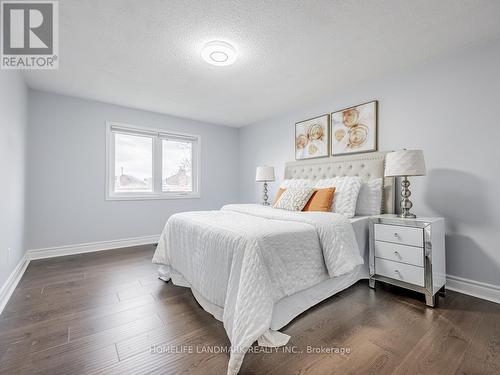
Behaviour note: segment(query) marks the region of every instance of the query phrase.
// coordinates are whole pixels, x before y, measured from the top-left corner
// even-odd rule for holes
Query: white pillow
[[[314,188],[287,188],[283,193],[273,207],[288,210],[297,211],[301,211],[307,203],[311,197],[314,191]]]
[[[379,178],[371,180],[367,183],[362,183],[357,202],[356,209],[356,215],[378,215],[381,213],[383,182],[383,178]]]
[[[336,213],[342,214],[348,218],[354,217],[358,195],[362,184],[362,179],[358,176],[346,176],[342,177],[338,177],[319,180],[315,186],[317,189],[324,188],[335,187],[334,200],[332,206],[332,211]]]
[[[285,189],[292,188],[314,188],[315,184],[315,182],[311,180],[307,179],[286,179],[281,182],[280,187]]]

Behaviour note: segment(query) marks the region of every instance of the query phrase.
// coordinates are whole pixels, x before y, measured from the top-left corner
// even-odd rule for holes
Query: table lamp
[[[265,166],[258,166],[256,170],[256,182],[264,182],[263,189],[263,202],[262,204],[266,206],[269,205],[268,201],[268,197],[267,182],[274,181],[275,179],[274,169],[273,167]]]

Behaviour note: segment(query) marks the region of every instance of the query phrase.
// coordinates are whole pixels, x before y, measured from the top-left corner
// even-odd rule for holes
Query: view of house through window
[[[122,125],[109,124],[108,129],[108,173],[113,173],[112,177],[108,175],[108,198],[114,199],[157,198],[165,198],[198,194],[197,187],[197,168],[195,155],[197,155],[198,137],[150,130]]]
[[[192,143],[188,142],[172,140],[162,140],[162,191],[192,191]]]
[[[128,192],[132,192],[153,191],[153,138],[147,137],[124,134],[115,134],[115,191]]]

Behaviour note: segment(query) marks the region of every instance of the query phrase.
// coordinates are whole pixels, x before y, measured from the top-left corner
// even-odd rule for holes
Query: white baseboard
[[[15,289],[22,277],[25,271],[29,264],[30,260],[26,253],[20,260],[5,282],[2,286],[0,290],[0,315],[10,298]]]
[[[447,275],[447,279],[446,288],[451,290],[472,296],[483,299],[498,303],[500,303],[500,286],[490,284],[476,281],[455,276]]]
[[[33,260],[50,258],[69,255],[93,252],[133,246],[143,245],[157,243],[159,240],[160,235],[153,235],[151,236],[146,236],[117,240],[112,240],[81,244],[54,247],[28,250],[29,259]]]

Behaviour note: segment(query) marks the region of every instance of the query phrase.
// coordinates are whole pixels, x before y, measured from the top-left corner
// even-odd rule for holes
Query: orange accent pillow
[[[306,205],[303,209],[303,211],[313,211],[330,212],[332,208],[333,199],[335,191],[335,187],[331,188],[319,189],[315,191]]]
[[[286,189],[284,188],[279,188],[279,189],[276,196],[274,203],[275,205],[276,203],[280,198],[282,194],[283,194]]]

